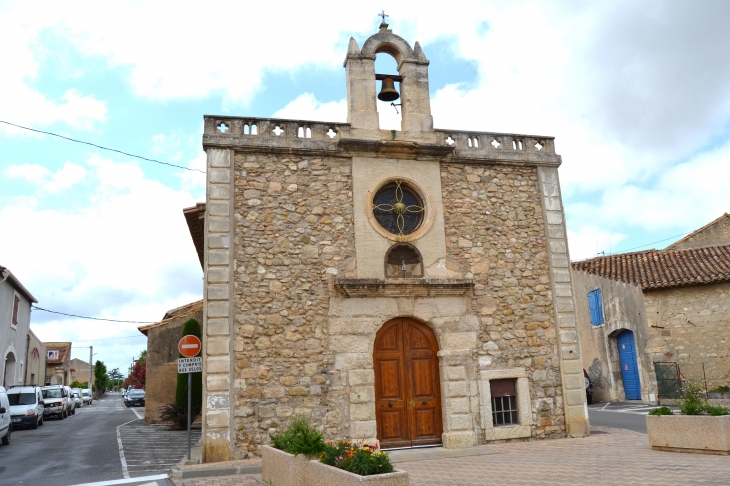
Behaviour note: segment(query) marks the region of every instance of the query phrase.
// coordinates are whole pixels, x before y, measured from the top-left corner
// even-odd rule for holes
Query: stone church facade
[[[347,437],[395,447],[436,444],[458,449],[497,440],[588,435],[583,374],[576,331],[569,259],[557,169],[561,162],[552,137],[434,129],[430,109],[427,60],[418,42],[413,48],[384,25],[361,46],[351,38],[345,62],[349,111],[347,123],[217,116],[205,116],[203,144],[208,156],[204,262],[204,460],[211,462],[255,456],[262,445],[294,415],[306,415],[330,438]],[[379,130],[374,63],[377,52],[390,54],[397,60],[402,106],[402,131]]]

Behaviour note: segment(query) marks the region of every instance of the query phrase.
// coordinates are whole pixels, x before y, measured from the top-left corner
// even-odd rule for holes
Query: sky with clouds
[[[297,2],[83,1],[0,1],[0,119],[193,169],[205,168],[201,142],[203,113],[345,121],[345,72],[342,65],[351,35],[361,45],[378,27],[377,12],[385,8],[392,30],[412,44],[418,39],[428,59],[434,125],[439,128],[553,135],[564,162],[560,169],[572,259],[583,259],[610,252],[662,247],[730,210],[730,65],[728,61],[730,3],[724,0],[695,2],[664,1],[550,2],[358,2],[336,3]],[[39,307],[72,314],[130,321],[158,321],[167,310],[201,298],[202,272],[181,210],[205,199],[203,175],[0,124],[0,264],[9,268],[39,300]],[[126,371],[130,360],[147,346],[136,324],[92,321],[33,311],[32,328],[43,341],[70,340],[78,347],[73,356],[87,360],[89,344],[108,367]],[[398,117],[382,106],[382,128],[397,127]],[[394,72],[394,60],[379,54],[377,72]]]

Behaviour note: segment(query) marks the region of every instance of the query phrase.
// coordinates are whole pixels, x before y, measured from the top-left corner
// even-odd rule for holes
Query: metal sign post
[[[185,358],[178,358],[178,373],[184,373],[188,374],[187,395],[187,459],[191,460],[191,399],[192,373],[198,372],[202,372],[202,357],[198,356],[202,348],[200,339],[193,335],[186,335],[180,341],[178,347],[180,352]]]

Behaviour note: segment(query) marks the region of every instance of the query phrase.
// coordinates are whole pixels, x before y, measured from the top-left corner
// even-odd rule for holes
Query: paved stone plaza
[[[646,435],[620,429],[593,427],[591,437],[579,439],[566,439],[487,445],[461,451],[469,456],[432,458],[457,452],[446,449],[422,449],[422,460],[414,460],[413,452],[393,454],[396,458],[400,455],[406,462],[396,462],[398,468],[409,471],[412,486],[459,486],[492,484],[515,485],[587,484],[598,485],[727,485],[730,481],[730,461],[727,456],[675,453],[650,450]],[[188,480],[197,486],[260,485],[256,477],[240,476]]]

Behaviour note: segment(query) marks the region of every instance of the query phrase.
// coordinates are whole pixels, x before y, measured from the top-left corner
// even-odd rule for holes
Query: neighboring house
[[[38,385],[43,386],[46,382],[46,372],[47,350],[38,337],[31,330],[28,335],[28,351],[26,377],[25,384],[30,385]]]
[[[46,384],[53,385],[68,385],[72,382],[71,375],[71,352],[72,342],[47,342],[43,345],[47,348],[47,361]]]
[[[146,391],[145,406],[145,425],[162,423],[159,416],[160,407],[175,402],[177,379],[177,360],[179,355],[178,344],[181,338],[184,323],[194,317],[202,326],[203,301],[201,300],[168,311],[160,322],[154,324],[138,327],[139,331],[148,337],[147,346],[146,373],[145,387]]]
[[[730,218],[725,215],[663,250],[652,250],[599,257],[572,263],[573,282],[584,367],[594,384],[594,399],[601,401],[632,400],[655,402],[658,397],[673,398],[678,392],[678,372],[685,379],[706,382],[709,389],[730,385],[730,340],[728,333],[730,313]]]
[[[13,274],[10,270],[0,265],[0,383],[7,388],[12,385],[23,384],[25,377],[30,328],[31,305],[38,302]]]
[[[70,359],[69,365],[71,374],[70,382],[76,381],[83,382],[88,382],[90,369],[89,363],[77,358]],[[93,383],[93,376],[92,381]]]
[[[348,123],[205,115],[203,145],[207,155],[206,208],[190,208],[189,223],[205,225],[197,247],[204,249],[204,373],[203,455],[206,463],[260,455],[260,447],[294,415],[306,415],[330,440],[344,437],[392,448],[442,444],[445,448],[467,448],[492,441],[523,438],[581,437],[589,430],[558,169],[561,163],[553,137],[432,128],[428,61],[418,42],[412,47],[384,25],[360,46],[351,38],[345,59]],[[377,76],[374,61],[377,53],[397,59],[402,121],[401,130],[380,130],[376,99]]]

